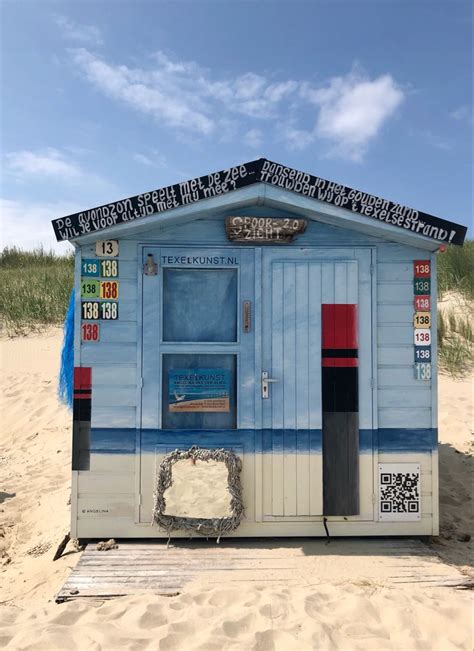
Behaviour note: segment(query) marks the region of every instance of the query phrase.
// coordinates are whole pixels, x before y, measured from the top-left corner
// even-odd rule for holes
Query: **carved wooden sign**
[[[264,244],[269,243],[274,244],[291,242],[295,235],[303,233],[306,229],[307,221],[303,219],[287,218],[253,217],[249,216],[232,216],[226,218],[226,231],[228,239],[235,242]]]

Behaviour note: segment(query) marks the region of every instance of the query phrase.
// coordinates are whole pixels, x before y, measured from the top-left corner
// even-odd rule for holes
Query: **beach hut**
[[[75,294],[71,535],[81,538],[187,536],[191,533],[239,536],[323,536],[434,535],[438,533],[437,382],[436,318],[436,257],[440,247],[463,244],[466,228],[386,199],[261,159],[53,220],[56,239],[72,241],[76,251]],[[218,491],[223,480],[228,503]]]

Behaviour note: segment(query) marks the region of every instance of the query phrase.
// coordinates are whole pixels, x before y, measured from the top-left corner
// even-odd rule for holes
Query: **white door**
[[[359,438],[366,440],[365,431],[372,431],[372,369],[370,251],[324,251],[267,248],[263,250],[262,271],[262,371],[268,374],[268,392],[262,396],[263,436],[263,518],[267,520],[303,520],[328,514],[372,519],[372,450],[359,450]],[[351,327],[345,316],[336,318],[336,326],[343,333],[342,344],[334,336],[334,308],[338,315],[348,312],[356,315],[355,332],[358,350],[346,346],[344,333]],[[370,453],[370,476],[360,481],[361,472],[360,457],[362,453]],[[334,393],[344,398],[334,400]],[[368,467],[366,458],[364,470]]]

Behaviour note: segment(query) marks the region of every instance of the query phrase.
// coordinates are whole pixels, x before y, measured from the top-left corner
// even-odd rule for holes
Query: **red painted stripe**
[[[358,367],[358,358],[322,358],[322,367]]]
[[[74,367],[74,389],[91,389],[92,383],[92,371],[91,367]]]
[[[91,394],[74,394],[73,396],[74,400],[91,400]]]
[[[353,349],[358,348],[357,323],[357,304],[322,304],[322,348],[342,349],[347,348]]]

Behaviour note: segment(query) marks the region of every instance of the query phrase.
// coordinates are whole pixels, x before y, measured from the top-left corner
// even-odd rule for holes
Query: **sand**
[[[23,338],[0,340],[2,375],[0,478],[0,647],[15,649],[200,649],[205,650],[238,649],[301,651],[308,649],[464,649],[472,649],[471,592],[447,588],[425,588],[411,584],[397,585],[374,577],[375,560],[369,556],[360,557],[348,580],[344,563],[330,563],[317,585],[264,584],[255,571],[255,582],[234,587],[191,582],[178,597],[143,596],[125,597],[107,601],[79,601],[55,605],[54,596],[81,555],[70,544],[64,557],[52,563],[53,552],[69,528],[71,414],[55,398],[61,333],[59,329],[50,329],[42,333]],[[440,473],[441,535],[433,546],[445,562],[471,574],[472,542],[462,542],[466,534],[473,534],[472,509],[472,381],[440,377]]]

